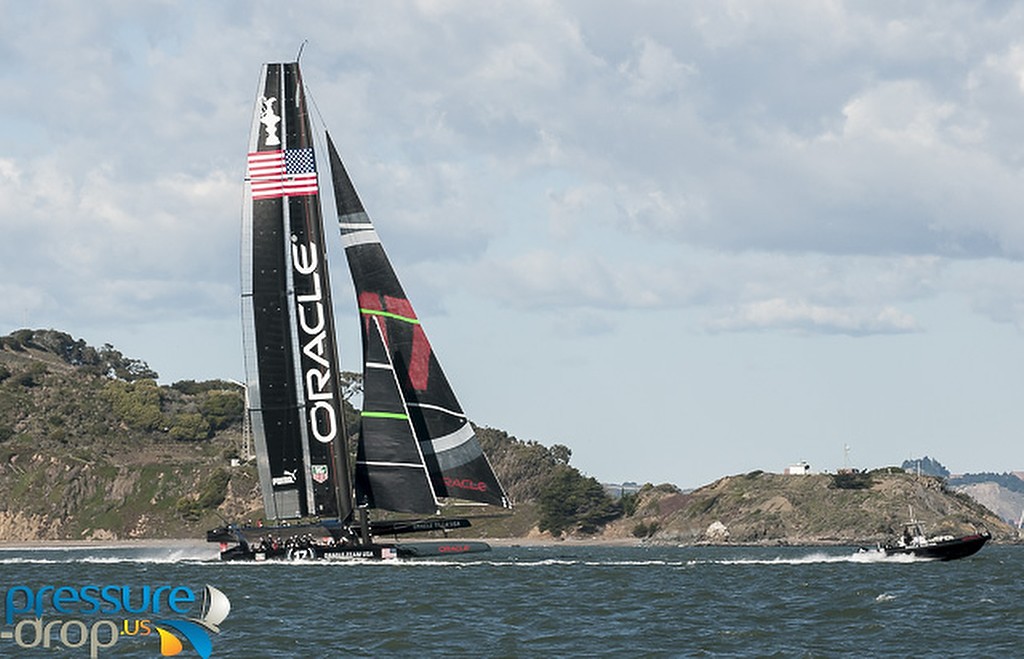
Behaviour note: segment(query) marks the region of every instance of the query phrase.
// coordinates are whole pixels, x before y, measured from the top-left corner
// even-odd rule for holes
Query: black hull
[[[246,545],[237,545],[221,552],[220,559],[226,561],[354,561],[393,560],[415,558],[451,556],[472,553],[488,552],[491,548],[487,543],[478,541],[438,541],[436,542],[417,542],[397,544],[376,544],[339,547],[329,547],[314,545],[310,547],[254,549]]]
[[[231,561],[390,560],[405,558],[441,557],[472,553],[488,552],[491,548],[486,542],[462,540],[415,541],[401,542],[362,542],[358,526],[350,527],[333,520],[325,520],[317,523],[282,526],[224,526],[207,532],[207,541],[221,544],[220,560]],[[371,532],[385,529],[393,534],[446,530],[470,526],[467,519],[438,519],[434,520],[409,520],[398,522],[370,523]]]
[[[930,542],[915,546],[888,545],[881,547],[886,555],[912,555],[916,557],[942,561],[954,560],[970,556],[978,552],[992,536],[986,532],[948,540]]]

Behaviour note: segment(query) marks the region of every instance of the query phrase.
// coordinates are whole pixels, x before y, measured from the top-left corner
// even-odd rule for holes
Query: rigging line
[[[308,84],[303,80],[303,86],[305,90],[307,101],[311,104],[315,114],[315,122],[320,126],[323,131],[327,132],[327,124],[311,90]]]
[[[299,63],[303,50],[305,46],[308,42],[308,39],[304,39],[300,45],[296,58],[296,63]]]

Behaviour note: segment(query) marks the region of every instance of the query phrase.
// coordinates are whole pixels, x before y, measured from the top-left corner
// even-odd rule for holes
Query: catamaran
[[[248,410],[265,513],[274,526],[227,525],[207,532],[207,540],[220,543],[222,560],[386,558],[489,551],[487,543],[477,541],[379,542],[377,537],[469,527],[470,519],[439,517],[443,503],[460,502],[508,508],[512,507],[448,381],[385,252],[328,133],[324,133],[337,220],[357,298],[362,341],[363,400],[354,466],[348,449],[321,201],[321,179],[299,62],[264,64],[249,140],[242,237],[242,312]],[[422,516],[371,520],[369,512],[381,510]]]

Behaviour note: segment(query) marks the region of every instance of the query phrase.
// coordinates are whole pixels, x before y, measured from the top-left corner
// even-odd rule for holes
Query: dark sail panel
[[[307,516],[348,517],[351,507],[338,364],[315,159],[305,98],[297,63],[265,65],[250,138],[247,177],[243,260],[243,310],[247,379],[261,484],[268,516],[280,519]]]
[[[362,322],[364,361],[369,361],[375,340],[371,329],[377,327],[413,430],[413,438],[429,472],[432,489],[437,497],[454,498],[499,505],[509,505],[507,498],[484,455],[471,425],[462,410],[434,354],[424,331],[396,276],[329,136],[327,140],[340,228],[348,262],[356,290]],[[367,390],[364,394],[364,409],[372,410],[380,403],[374,399],[375,392]],[[367,478],[357,478],[357,493]],[[361,437],[360,452],[368,441]],[[369,466],[366,470],[372,475],[376,468]],[[382,471],[381,480],[391,477]]]
[[[355,485],[357,505],[400,512],[421,513],[435,513],[438,505],[430,484],[429,475],[413,431],[412,423],[402,397],[394,369],[383,343],[380,320],[371,318],[364,329],[366,340],[364,371],[364,408],[361,415],[361,430],[357,453]]]

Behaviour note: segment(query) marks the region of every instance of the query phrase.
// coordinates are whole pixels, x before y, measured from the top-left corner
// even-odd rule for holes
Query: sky
[[[574,466],[603,481],[668,482],[691,488],[727,475],[809,462],[814,471],[889,466],[928,454],[956,472],[1024,470],[1024,6],[1003,2],[692,1],[397,1],[181,2],[0,0],[0,311],[0,335],[21,328],[54,328],[147,362],[165,384],[184,379],[243,379],[239,306],[239,244],[245,153],[261,63],[301,59],[307,89],[341,154],[463,407],[474,421],[531,441],[569,446]],[[330,247],[343,368],[359,371],[358,319],[339,240]]]

